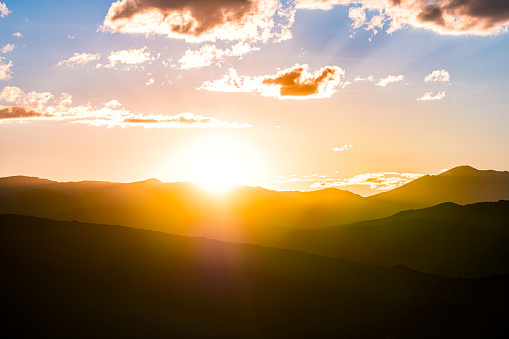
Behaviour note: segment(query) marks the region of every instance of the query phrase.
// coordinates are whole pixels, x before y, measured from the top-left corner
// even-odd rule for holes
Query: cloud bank
[[[57,100],[51,92],[33,92],[26,93],[18,87],[6,86],[0,94],[0,100],[11,104],[11,106],[0,106],[0,123],[38,121],[65,121],[93,126],[102,126],[110,128],[115,126],[124,127],[165,128],[198,127],[216,127],[239,128],[254,127],[250,124],[224,121],[215,118],[198,115],[192,113],[181,113],[176,115],[154,114],[146,114],[134,113],[122,108],[120,103],[115,100],[111,100],[102,107],[94,107],[90,104],[82,105],[75,105],[70,94],[64,92]]]

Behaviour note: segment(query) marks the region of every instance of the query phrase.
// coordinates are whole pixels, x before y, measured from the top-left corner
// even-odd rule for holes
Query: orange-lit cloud
[[[131,112],[121,107],[122,105],[116,100],[109,101],[102,107],[94,107],[89,104],[85,105],[74,105],[70,94],[64,93],[57,100],[51,92],[30,92],[26,94],[18,87],[6,86],[0,93],[0,99],[14,105],[8,106],[0,106],[0,123],[49,120],[58,121],[65,121],[93,126],[103,126],[111,128],[115,126],[126,127],[138,126],[148,128],[210,127],[245,128],[254,126],[247,123],[242,123],[223,121],[215,118],[202,116],[191,113],[181,113],[176,115],[152,114],[145,115]]]
[[[437,94],[433,95],[433,92],[429,91],[431,92],[426,92],[422,97],[417,99],[417,100],[422,101],[433,101],[442,100],[444,97],[445,99],[446,91],[439,91]]]
[[[0,107],[0,120],[9,119],[23,118],[44,117],[49,117],[52,115],[48,115],[42,114],[31,109],[26,107],[14,106],[10,106],[12,107]]]
[[[389,84],[392,83],[402,81],[404,80],[404,76],[402,75],[396,75],[398,76],[393,75],[389,75],[389,76],[379,79],[379,81],[375,84],[376,86],[385,87]]]
[[[290,68],[279,71],[275,76],[265,75],[253,77],[245,76],[239,76],[235,69],[230,69],[228,73],[220,79],[212,82],[205,81],[199,89],[224,92],[244,92],[256,94],[269,97],[295,99],[322,98],[327,98],[332,96],[337,91],[337,87],[341,84],[341,78],[346,73],[342,69],[336,66],[327,66],[311,73],[307,64],[301,65],[297,64]]]
[[[156,34],[165,35],[170,38],[176,38],[194,42],[224,40],[247,40],[254,41],[283,40],[291,37],[290,28],[294,18],[295,10],[294,6],[283,6],[277,1],[269,0],[124,0],[113,2],[100,29],[107,32],[117,32],[131,34]]]
[[[1,57],[0,58],[0,80],[4,81],[8,80],[12,78],[12,73],[13,73],[10,68],[14,65],[10,59],[8,63],[6,63],[4,62],[5,58]]]
[[[449,82],[450,80],[450,75],[448,71],[444,69],[440,70],[435,70],[431,73],[427,75],[424,79],[425,82]]]
[[[368,186],[372,189],[381,190],[390,190],[396,188],[423,176],[423,174],[390,172],[383,172],[379,173],[370,173],[362,174],[346,179],[329,179],[314,183],[309,187],[316,188],[342,187],[349,186]]]
[[[225,50],[219,48],[214,45],[210,44],[203,45],[199,50],[187,50],[184,55],[178,62],[181,64],[180,69],[189,69],[205,67],[214,64],[221,64],[225,58],[235,56],[240,57],[252,51],[260,50],[259,48],[245,42],[239,41],[238,43]]]
[[[63,65],[70,66],[80,65],[82,66],[88,63],[96,61],[99,61],[101,57],[100,53],[93,54],[89,53],[74,53],[74,55],[68,59],[64,60],[60,60],[56,66],[65,66]]]
[[[7,8],[6,4],[2,2],[0,2],[0,17],[4,17],[8,15],[8,14],[12,12]]]
[[[369,30],[385,27],[388,34],[408,26],[431,30],[441,34],[449,34],[460,35],[464,34],[477,35],[489,35],[507,32],[509,25],[509,2],[504,0],[438,0],[434,1],[422,0],[297,0],[297,8],[330,10],[334,5],[360,5],[351,13],[354,28],[363,27]],[[368,13],[376,12],[370,18]]]

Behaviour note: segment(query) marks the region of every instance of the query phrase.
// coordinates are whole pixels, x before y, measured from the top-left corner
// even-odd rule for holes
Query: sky
[[[509,124],[509,61],[509,2],[498,0],[308,0],[286,1],[264,0],[130,0],[46,1],[0,1],[0,176],[27,175],[62,181],[98,180],[128,182],[157,178],[166,182],[194,180],[198,182],[237,183],[279,190],[307,190],[334,187],[368,195],[397,187],[426,174],[434,174],[463,164],[482,169],[509,170]]]

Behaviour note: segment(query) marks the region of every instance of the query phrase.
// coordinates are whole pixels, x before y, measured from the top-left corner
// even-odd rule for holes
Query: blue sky
[[[446,168],[467,164],[480,168],[509,169],[505,150],[509,147],[508,80],[509,16],[485,14],[465,12],[454,19],[461,24],[472,18],[479,21],[478,26],[446,26],[452,10],[439,0],[445,21],[425,22],[418,18],[424,7],[391,7],[387,1],[345,1],[329,10],[299,8],[316,6],[328,1],[284,2],[283,7],[295,20],[287,22],[275,16],[241,14],[261,26],[273,19],[276,25],[267,38],[254,34],[236,21],[217,24],[204,33],[186,32],[161,34],[166,27],[159,21],[149,22],[142,32],[128,31],[116,21],[107,19],[108,11],[120,13],[128,0],[116,4],[110,1],[4,1],[9,13],[0,18],[1,47],[12,44],[16,47],[2,54],[4,64],[13,63],[1,83],[0,152],[3,162],[0,175],[30,175],[60,180],[98,180],[131,181],[157,177],[164,181],[195,180],[189,175],[196,158],[205,157],[206,144],[239,144],[238,148],[224,150],[218,172],[228,173],[228,168],[256,168],[249,178],[241,176],[243,183],[277,189],[310,189],[318,187],[336,187],[370,195],[424,174],[435,174]],[[315,79],[318,87],[309,92],[286,96],[280,87],[283,75],[293,72],[303,76],[289,87],[300,92]],[[381,5],[390,15],[375,31],[365,29]],[[367,16],[361,27],[355,28],[352,8],[363,8]],[[447,71],[448,79],[424,82],[433,71]],[[405,26],[388,35],[387,30],[397,17]],[[373,185],[362,181],[367,173],[387,185]],[[182,1],[182,6],[201,13],[194,0]],[[193,53],[195,64],[186,64],[183,58],[186,53]],[[281,26],[292,33],[278,42]],[[277,3],[265,0],[262,5],[252,2],[255,9]],[[380,85],[390,75],[399,80]],[[212,56],[207,65],[204,45]],[[24,94],[12,99],[17,87]],[[246,49],[234,53],[235,44]],[[64,95],[72,96],[72,101],[64,102]],[[221,30],[231,24],[238,29]],[[268,78],[280,84],[267,85]],[[327,80],[316,80],[326,72]],[[242,86],[231,87],[234,79]],[[144,14],[142,5],[136,15]],[[244,156],[250,159],[236,164]],[[219,0],[213,6],[224,6]]]

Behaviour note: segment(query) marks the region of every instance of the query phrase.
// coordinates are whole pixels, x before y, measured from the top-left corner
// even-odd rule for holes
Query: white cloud
[[[137,49],[132,48],[128,50],[124,50],[112,51],[108,57],[110,63],[109,66],[115,68],[118,63],[130,65],[135,65],[144,63],[153,60],[150,51],[147,51],[147,46]]]
[[[12,36],[19,37],[20,37],[20,38],[24,36],[19,32],[15,32],[17,33],[13,33]]]
[[[347,151],[347,150],[351,150],[354,146],[350,144],[351,145],[344,144],[346,145],[344,145],[340,147],[334,147],[332,150],[336,152]]]
[[[10,69],[13,65],[12,61],[10,59],[8,63],[4,63],[5,58],[1,57],[0,58],[0,80],[3,81],[10,80],[12,77],[12,73],[13,73]]]
[[[56,66],[64,66],[64,65],[72,67],[76,65],[80,65],[82,66],[88,63],[96,61],[99,61],[101,57],[100,53],[93,54],[89,53],[79,53],[75,52],[73,56],[66,60],[60,60]]]
[[[301,65],[297,64],[292,67],[279,71],[275,76],[265,75],[252,77],[246,76],[239,76],[235,69],[230,69],[227,74],[220,79],[212,82],[208,81],[204,82],[199,89],[211,91],[230,92],[243,92],[256,94],[269,97],[295,99],[326,98],[330,97],[337,91],[337,87],[341,84],[341,77],[344,76],[344,70],[336,66],[327,66],[314,72],[310,72],[308,64]]]
[[[359,77],[360,76],[355,77],[354,82],[373,82],[374,80],[374,79],[373,75],[371,75],[365,78]]]
[[[16,47],[14,44],[11,44],[9,43],[7,44],[1,48],[1,52],[5,54],[6,53],[13,51]]]
[[[153,85],[155,82],[156,81],[152,78],[150,78],[146,83],[147,86]]]
[[[404,80],[404,76],[402,75],[396,75],[398,76],[392,75],[387,76],[387,77],[379,79],[378,83],[375,84],[376,86],[385,87],[389,84],[394,82],[398,82]]]
[[[178,62],[181,64],[180,69],[189,69],[205,67],[214,64],[220,64],[227,57],[231,57],[235,56],[240,57],[250,52],[259,50],[259,48],[245,42],[238,42],[238,43],[225,50],[219,48],[214,45],[210,44],[203,45],[199,50],[187,50],[184,55]]]
[[[422,101],[433,101],[442,100],[444,97],[445,99],[446,91],[440,91],[435,95],[433,95],[433,92],[429,91],[431,92],[426,92],[422,97],[417,99],[417,100]]]
[[[435,70],[431,73],[427,75],[424,79],[425,82],[449,82],[450,80],[450,75],[448,71],[444,69],[440,70]]]
[[[0,123],[49,120],[54,121],[65,121],[93,126],[103,126],[111,128],[117,126],[123,127],[166,128],[195,127],[214,127],[241,128],[254,127],[247,123],[242,123],[223,121],[215,118],[198,115],[191,113],[182,113],[175,115],[134,113],[122,108],[120,103],[116,100],[111,100],[101,107],[96,107],[89,105],[73,105],[72,98],[68,93],[62,93],[60,99],[56,99],[51,92],[37,92],[33,91],[26,94],[18,87],[6,86],[0,94],[0,99],[15,105],[7,106],[0,106]]]
[[[8,14],[12,12],[7,8],[6,4],[2,2],[0,2],[0,17],[4,17],[8,15]]]

